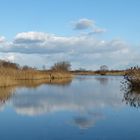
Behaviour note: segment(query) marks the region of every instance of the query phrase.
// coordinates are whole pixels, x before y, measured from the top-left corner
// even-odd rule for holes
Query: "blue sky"
[[[52,65],[55,62],[61,60],[67,60],[72,62],[74,68],[84,67],[90,69],[98,69],[99,65],[106,64],[113,68],[121,68],[131,66],[139,63],[139,47],[140,43],[139,39],[140,33],[140,15],[139,17],[140,9],[140,0],[0,0],[0,44],[0,48],[1,52],[0,54],[2,59],[10,59],[21,64],[22,65],[26,63],[30,65],[40,67],[44,64],[48,67]],[[54,47],[40,51],[44,47],[48,45],[47,39],[43,40],[44,46],[40,46],[40,44],[36,41],[42,41],[42,38],[48,37],[45,34],[52,37],[52,40],[49,40],[49,45]],[[83,44],[89,44],[86,51],[86,45],[80,45],[83,47],[77,47],[83,39],[84,36],[84,40]],[[100,48],[102,42],[106,42],[105,49],[98,49],[98,45]],[[64,43],[74,42],[76,39],[80,42],[70,45],[64,45]],[[86,28],[80,29],[76,28],[79,23]],[[121,58],[122,59],[114,58],[110,55],[115,55],[120,58],[119,54],[120,52]],[[28,61],[29,57],[31,59],[36,59],[35,63]],[[14,44],[16,43],[24,39],[25,42],[21,44]],[[92,54],[88,55],[89,50],[91,49]],[[118,44],[120,50],[116,49],[117,48],[116,44]],[[112,46],[111,49],[106,46],[108,45]],[[125,56],[132,55],[127,59]],[[35,47],[31,46],[31,42],[32,40],[32,45],[37,46]],[[93,33],[89,37],[89,33]],[[104,57],[109,57],[105,60]],[[92,44],[91,42],[97,42]],[[109,54],[105,53],[103,52],[108,52]],[[119,64],[112,65],[115,63]],[[44,63],[47,61],[47,64]],[[124,55],[123,59],[122,55]],[[83,59],[88,58],[85,60]],[[122,62],[120,63],[118,61]]]

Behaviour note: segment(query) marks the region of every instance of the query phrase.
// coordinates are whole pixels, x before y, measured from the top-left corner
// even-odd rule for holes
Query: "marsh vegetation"
[[[136,67],[132,67],[126,71],[125,76],[124,77],[128,85],[131,89],[136,89],[140,88],[140,69],[137,65]]]
[[[46,80],[49,81],[55,79],[59,79],[72,78],[72,74],[67,70],[70,69],[70,64],[68,65],[68,63],[64,62],[54,64],[54,66],[49,70],[38,70],[34,68],[28,66],[24,66],[22,67],[15,63],[4,61],[1,60],[0,63],[0,85],[1,87],[5,86],[20,85],[21,82],[22,84],[22,80],[38,80],[42,81]],[[66,63],[67,65],[65,65]]]

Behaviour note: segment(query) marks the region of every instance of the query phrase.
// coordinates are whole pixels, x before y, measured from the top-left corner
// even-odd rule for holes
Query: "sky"
[[[0,59],[2,59],[18,63],[21,65],[29,65],[34,67],[41,68],[44,64],[48,69],[55,63],[61,61],[68,61],[72,64],[72,69],[81,69],[79,68],[94,70],[99,69],[101,65],[107,65],[111,69],[123,69],[140,64],[140,42],[139,38],[140,34],[140,15],[139,17],[140,9],[140,0],[0,0]]]

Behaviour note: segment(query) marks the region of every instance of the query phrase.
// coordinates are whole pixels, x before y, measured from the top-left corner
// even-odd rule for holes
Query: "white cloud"
[[[135,56],[135,51],[133,51],[128,43],[124,41],[119,39],[115,39],[109,40],[98,39],[93,36],[85,35],[77,36],[73,36],[69,37],[39,32],[22,32],[24,33],[19,33],[15,36],[13,41],[11,42],[7,42],[5,41],[0,47],[0,49],[1,53],[5,53],[5,58],[9,58],[8,59],[24,65],[27,64],[34,66],[32,65],[39,67],[47,63],[47,66],[50,67],[54,62],[59,61],[66,60],[71,62],[74,69],[75,68],[84,67],[88,69],[97,69],[101,66],[99,65],[105,64],[112,68],[118,68],[123,66],[123,68],[133,63]],[[35,60],[34,62],[30,62],[27,60],[31,59]],[[139,59],[139,55],[137,55],[137,60]],[[103,32],[99,30],[98,30],[98,32]],[[137,61],[138,63],[139,65],[139,61]],[[9,54],[10,56],[7,55]]]
[[[4,59],[8,61],[14,62],[15,60],[15,55],[11,55],[13,54],[6,56]]]
[[[94,30],[90,32],[87,34],[91,35],[94,34],[92,35],[96,34],[99,34],[104,33],[108,30],[101,28],[94,28],[96,29],[92,29]]]
[[[39,54],[61,53],[71,53],[93,53],[93,54],[102,52],[103,53],[107,52],[122,51],[127,49],[127,45],[124,41],[120,40],[116,40],[106,41],[97,39],[91,36],[79,36],[65,37],[48,34],[37,32],[27,32],[25,33],[21,33],[17,34],[17,35],[12,43],[7,47],[5,47],[1,48],[1,52],[16,52],[28,54],[36,53]]]
[[[76,30],[80,30],[92,28],[94,23],[96,23],[94,21],[89,19],[88,19],[85,18],[81,19],[77,21],[74,22],[74,29]]]
[[[4,36],[0,36],[0,44],[5,42],[5,37]]]
[[[50,37],[50,35],[40,32],[21,32],[23,33],[18,33],[15,38],[14,41],[15,45],[17,43],[37,43],[45,41],[46,39]]]
[[[74,22],[73,25],[75,30],[85,30],[87,31],[83,34],[91,35],[104,33],[108,30],[97,26],[95,22],[96,21],[94,21],[90,19],[82,18],[84,19],[79,19],[79,20]]]

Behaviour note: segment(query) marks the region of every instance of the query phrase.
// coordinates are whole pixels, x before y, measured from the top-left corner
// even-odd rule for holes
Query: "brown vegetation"
[[[125,71],[123,70],[113,70],[103,71],[103,72],[99,70],[97,71],[88,71],[84,70],[86,71],[77,70],[75,71],[71,71],[73,74],[78,75],[110,75],[117,76],[121,76],[125,74]]]
[[[63,72],[67,72],[70,71],[71,64],[70,63],[66,61],[61,61],[63,62],[58,62],[54,64],[51,68],[52,72],[53,71],[59,72],[57,71],[61,72],[59,71]]]
[[[124,79],[125,77],[125,81],[126,79],[129,85],[132,89],[139,88],[140,86],[140,68],[138,67],[133,67],[129,69],[128,69],[125,74]]]
[[[21,80],[40,80],[49,79],[47,80],[57,79],[68,78],[72,77],[72,73],[71,75],[68,71],[60,71],[60,69],[56,71],[50,70],[37,70],[33,68],[31,68],[27,66],[20,67],[18,64],[4,61],[0,61],[0,86],[2,87],[6,86],[19,85]]]

